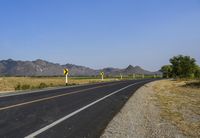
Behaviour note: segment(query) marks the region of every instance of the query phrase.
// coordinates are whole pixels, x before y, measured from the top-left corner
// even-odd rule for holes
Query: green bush
[[[37,87],[41,89],[41,88],[45,88],[49,86],[45,83],[40,83],[41,84]]]
[[[77,85],[76,83],[70,83],[66,84],[66,86],[70,86]],[[61,86],[62,86],[62,85],[61,84]]]
[[[31,86],[27,84],[22,85],[19,83],[18,83],[15,88],[15,90],[26,90],[31,88]]]
[[[15,86],[15,90],[21,90],[21,84],[19,83]]]
[[[192,74],[195,73],[195,70],[197,66],[196,61],[195,59],[190,57],[191,56],[186,56],[180,55],[178,56],[174,56],[174,57],[170,59],[170,63],[172,64],[172,73],[175,78],[189,78],[193,77]]]
[[[163,78],[171,78],[172,76],[172,65],[166,65],[162,66],[160,71],[163,73]]]
[[[37,88],[35,86],[31,86],[30,90],[31,89],[33,90]]]
[[[26,84],[25,84],[21,86],[21,90],[26,90],[31,88],[30,85]]]

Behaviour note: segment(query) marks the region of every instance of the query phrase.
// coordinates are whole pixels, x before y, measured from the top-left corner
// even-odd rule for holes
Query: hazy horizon
[[[162,1],[158,0],[152,1],[144,0],[140,1],[120,0],[114,0],[91,1],[93,0],[79,1],[49,0],[12,0],[8,1],[0,1],[0,14],[1,21],[0,28],[0,52],[1,50],[0,60],[10,59],[17,60],[32,60],[41,59],[56,63],[63,64],[68,63],[85,66],[96,69],[108,67],[120,68],[124,68],[130,65],[136,66],[137,65],[147,70],[154,71],[159,70],[162,65],[169,64],[169,59],[173,56],[181,54],[190,56],[196,59],[198,64],[200,63],[200,26],[200,1],[196,0],[176,0]]]

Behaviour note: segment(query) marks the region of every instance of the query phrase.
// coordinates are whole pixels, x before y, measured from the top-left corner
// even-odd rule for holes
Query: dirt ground
[[[122,109],[113,119],[109,124],[100,138],[187,138],[200,137],[200,88],[192,88],[184,87],[185,82],[180,82],[169,80],[161,80],[163,81],[158,81],[147,84],[143,87],[138,90],[129,100]]]

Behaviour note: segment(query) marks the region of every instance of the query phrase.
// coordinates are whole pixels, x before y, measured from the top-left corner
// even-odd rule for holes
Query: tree
[[[200,78],[200,68],[197,64],[195,70],[194,74],[195,78]]]
[[[172,73],[174,77],[185,78],[189,78],[193,76],[194,76],[194,75],[196,68],[197,64],[196,66],[196,61],[195,59],[190,57],[191,56],[186,56],[180,55],[178,56],[174,56],[174,57],[170,59],[170,61],[172,65]]]
[[[165,65],[163,66],[162,66],[160,71],[163,73],[163,77],[166,78],[172,77],[172,66],[170,65]]]

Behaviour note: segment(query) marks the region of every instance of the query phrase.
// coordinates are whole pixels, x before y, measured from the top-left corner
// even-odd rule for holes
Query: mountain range
[[[125,69],[111,68],[106,68],[97,70],[89,68],[89,67],[75,65],[73,64],[69,64],[61,65],[56,63],[52,63],[41,59],[38,59],[34,61],[18,61],[11,59],[7,59],[9,60],[0,60],[0,76],[59,76],[63,75],[63,70],[64,68],[68,68],[69,70],[69,75],[74,76],[92,76],[99,75],[99,72],[102,71],[106,74],[104,75],[111,75],[113,76],[121,74],[125,75],[138,74],[144,74],[149,75],[156,74],[160,74],[162,73],[158,71],[156,72],[151,72],[143,69],[139,66],[135,66],[130,65],[126,68]]]

